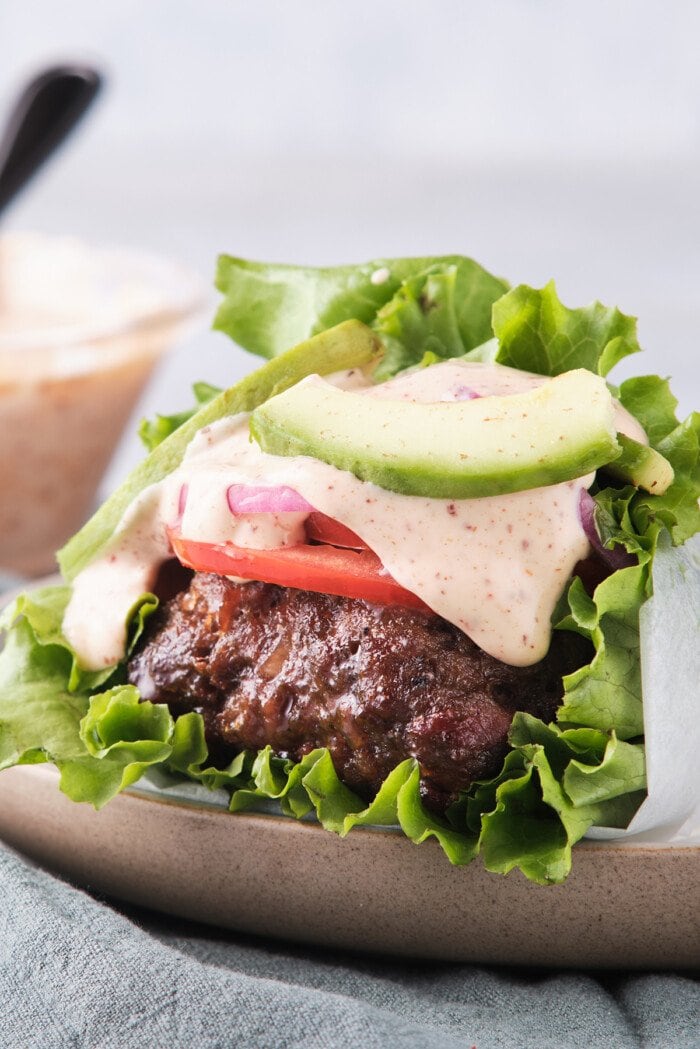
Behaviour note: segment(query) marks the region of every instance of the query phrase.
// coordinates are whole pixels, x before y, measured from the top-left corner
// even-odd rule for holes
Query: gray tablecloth
[[[700,1045],[700,983],[689,974],[597,974],[582,972],[540,972],[356,957],[229,934],[100,901],[54,877],[0,845],[0,1047],[56,1049],[71,1047],[202,1049],[231,1046],[237,1049],[335,1049],[339,1046],[366,1049],[506,1049],[638,1049],[697,1049]]]

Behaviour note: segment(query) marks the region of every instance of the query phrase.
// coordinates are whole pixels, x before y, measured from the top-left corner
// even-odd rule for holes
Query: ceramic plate
[[[541,887],[527,882],[517,871],[505,877],[487,873],[478,860],[464,868],[453,868],[434,841],[418,846],[391,830],[355,829],[344,841],[315,824],[264,814],[233,814],[212,805],[136,788],[118,796],[97,814],[89,805],[72,803],[59,791],[57,773],[48,765],[16,767],[0,774],[0,837],[80,885],[137,904],[225,928],[333,947],[453,961],[572,967],[676,968],[700,966],[700,846],[584,842],[575,847],[573,871],[564,886]]]

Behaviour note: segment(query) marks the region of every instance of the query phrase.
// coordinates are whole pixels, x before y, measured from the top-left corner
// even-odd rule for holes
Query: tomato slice
[[[395,605],[431,611],[421,599],[401,586],[385,572],[378,557],[368,549],[359,551],[342,549],[329,545],[300,545],[262,550],[239,547],[229,543],[218,545],[188,540],[180,536],[176,529],[170,529],[169,534],[174,553],[182,564],[197,571],[234,576],[300,589],[364,600],[383,605]]]
[[[306,529],[308,538],[319,542],[339,547],[359,550],[368,549],[366,543],[352,531],[344,525],[332,518],[318,511],[312,511],[306,521]]]

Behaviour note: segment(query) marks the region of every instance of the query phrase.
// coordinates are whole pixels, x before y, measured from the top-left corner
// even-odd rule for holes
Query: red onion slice
[[[634,555],[629,553],[621,545],[616,545],[611,549],[606,548],[603,544],[597,530],[595,522],[595,501],[588,491],[584,489],[580,494],[579,507],[580,520],[584,531],[598,557],[609,567],[613,570],[624,568],[637,564],[637,559]]]
[[[456,400],[461,401],[481,398],[482,395],[472,388],[465,385],[460,385],[453,391]]]
[[[253,486],[241,484],[236,484],[229,487],[227,491],[227,502],[232,514],[278,513],[300,512],[311,513],[315,508],[293,489],[287,486]]]
[[[178,495],[177,510],[176,517],[172,523],[172,527],[179,528],[182,522],[183,516],[185,511],[188,493],[188,484],[183,484],[180,488]]]

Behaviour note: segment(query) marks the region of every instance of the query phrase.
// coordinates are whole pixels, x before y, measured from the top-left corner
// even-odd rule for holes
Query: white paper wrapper
[[[667,535],[663,532],[653,564],[653,597],[643,605],[640,614],[641,660],[648,789],[648,795],[626,830],[592,827],[586,837],[600,839],[633,838],[637,841],[649,840],[678,844],[700,843],[700,532],[681,547],[672,547]]]

